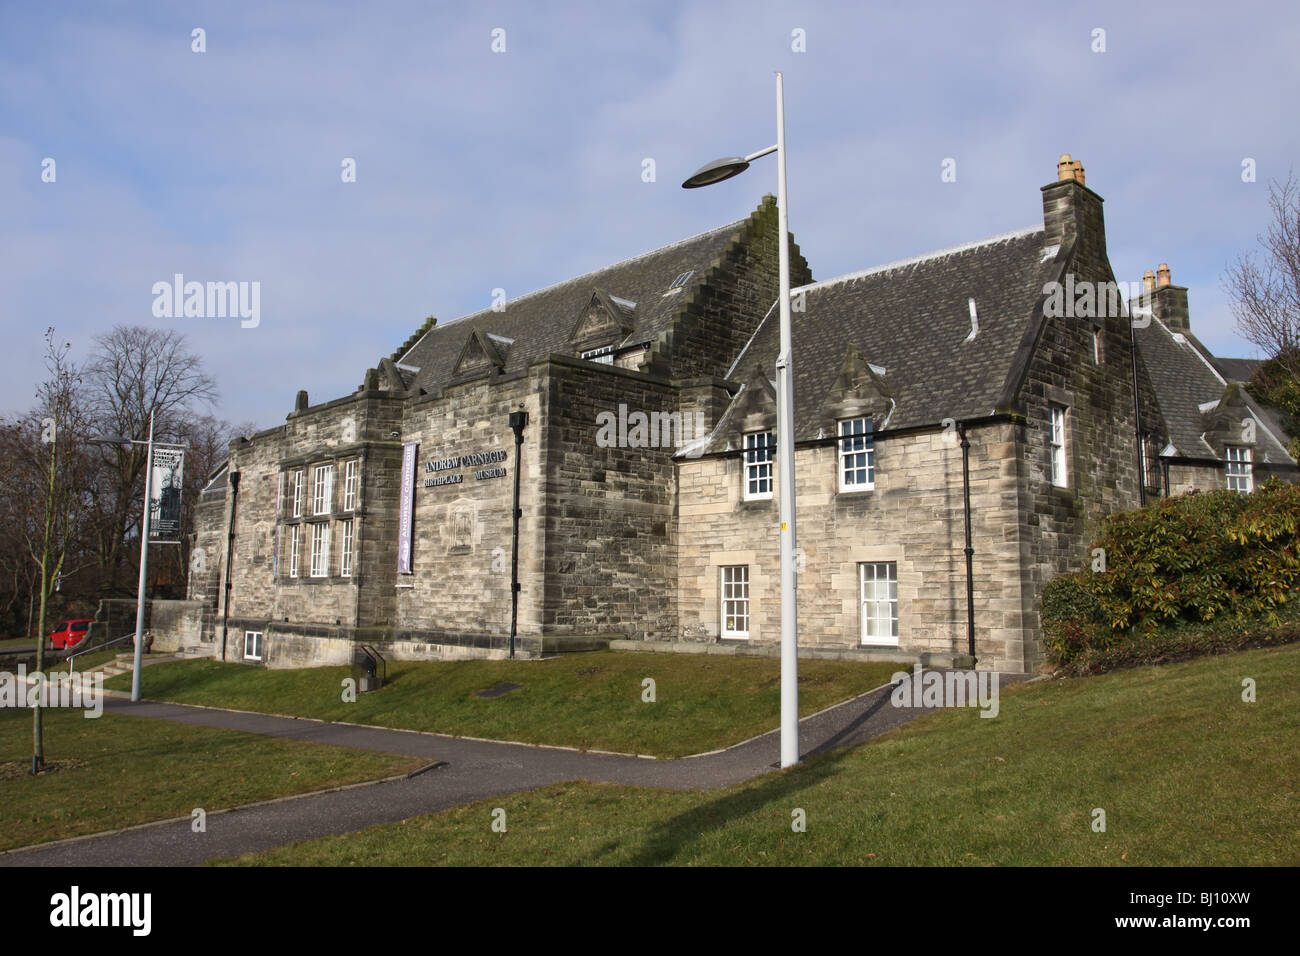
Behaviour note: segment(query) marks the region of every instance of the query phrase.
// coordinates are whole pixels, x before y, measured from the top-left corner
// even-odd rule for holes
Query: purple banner
[[[408,442],[403,444],[403,456],[400,498],[398,538],[398,574],[411,574],[413,505],[416,469],[416,451],[419,442]]]

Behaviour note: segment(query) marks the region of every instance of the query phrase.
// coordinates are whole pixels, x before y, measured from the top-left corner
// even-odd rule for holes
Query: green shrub
[[[1107,623],[1104,611],[1095,594],[1090,591],[1079,575],[1065,575],[1052,580],[1044,588],[1041,606],[1041,617],[1048,652],[1054,662],[1065,663],[1073,660],[1088,649],[1099,650],[1110,645],[1114,639],[1114,633]]]
[[[1277,625],[1281,620],[1279,612],[1300,581],[1300,487],[1270,480],[1248,496],[1228,491],[1189,494],[1159,501],[1142,509],[1108,516],[1102,523],[1092,548],[1104,549],[1106,570],[1081,572],[1052,580],[1044,589],[1041,615],[1049,657],[1057,664],[1066,664],[1084,655],[1097,654],[1171,626],[1231,619]]]

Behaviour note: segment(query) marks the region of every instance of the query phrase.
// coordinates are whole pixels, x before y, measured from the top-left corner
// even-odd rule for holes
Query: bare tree
[[[1230,297],[1239,332],[1274,361],[1275,369],[1294,383],[1300,383],[1300,184],[1290,175],[1285,183],[1270,182],[1269,197],[1272,219],[1265,234],[1258,237],[1262,250],[1242,255],[1232,264],[1224,278],[1224,286]]]
[[[148,430],[150,412],[155,414],[155,440],[183,442],[188,423],[200,415],[199,409],[216,401],[216,382],[203,370],[201,358],[189,349],[184,335],[174,330],[132,326],[119,326],[95,339],[96,348],[85,371],[89,400],[96,427],[102,435],[141,439]],[[115,588],[125,555],[125,545],[143,490],[146,452],[143,445],[106,445],[101,452],[105,474],[93,500],[98,520],[101,588]]]
[[[25,430],[20,426],[15,437],[34,439],[19,444],[28,450],[15,465],[27,465],[43,485],[44,507],[43,522],[27,522],[24,532],[30,557],[39,570],[36,671],[44,674],[47,604],[60,579],[69,550],[77,535],[77,519],[82,514],[84,502],[77,484],[77,471],[69,462],[76,449],[83,448],[85,422],[77,403],[80,378],[76,365],[69,359],[70,343],[59,344],[52,327],[46,330],[46,367],[50,376],[38,389],[37,420],[29,421]],[[44,768],[43,714],[45,702],[42,698],[33,710],[33,773]]]

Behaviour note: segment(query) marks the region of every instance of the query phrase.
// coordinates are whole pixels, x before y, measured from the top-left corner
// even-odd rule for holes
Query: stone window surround
[[[343,492],[342,511],[347,512],[356,512],[360,499],[361,477],[361,459],[358,455],[344,459],[343,478]]]
[[[713,552],[709,553],[707,571],[711,578],[712,585],[705,590],[705,605],[702,610],[701,621],[715,623],[714,636],[719,642],[734,643],[752,642],[762,637],[762,620],[755,612],[761,605],[758,597],[766,585],[766,578],[756,552],[751,550]],[[749,567],[749,588],[748,592],[750,605],[749,630],[746,637],[722,637],[722,618],[721,593],[722,567],[744,565]]]
[[[922,582],[920,573],[914,570],[910,561],[906,560],[902,546],[880,544],[851,547],[840,552],[839,569],[828,574],[831,589],[825,596],[830,602],[838,595],[840,599],[841,643],[852,647],[898,649],[905,650],[909,649],[910,602],[917,598]],[[873,564],[890,563],[895,564],[897,585],[898,644],[884,644],[862,643],[862,636],[860,578],[860,565],[865,563]],[[832,637],[833,629],[827,628],[827,636]]]
[[[858,571],[859,585],[859,641],[862,646],[868,646],[895,647],[901,639],[901,624],[899,620],[899,601],[897,596],[898,562],[858,562],[856,566]],[[881,640],[869,641],[864,633],[866,621],[865,610],[863,568],[869,566],[876,567],[885,566],[893,569],[893,582],[895,586],[896,596],[892,603],[892,616],[888,619],[892,623],[899,623],[898,630],[899,630],[898,641],[890,640]],[[887,600],[879,603],[891,603]]]
[[[314,464],[312,471],[312,482],[313,492],[312,517],[318,517],[328,515],[333,511],[334,492],[334,486],[336,471],[333,461]]]
[[[719,587],[719,638],[723,640],[747,640],[750,635],[750,625],[753,619],[753,600],[749,570],[752,565],[746,564],[727,564],[718,567]],[[727,581],[725,571],[730,568],[741,568],[745,568],[744,589],[744,613],[746,625],[744,631],[727,631],[725,610]],[[731,597],[733,602],[738,599]]]
[[[340,544],[339,563],[339,578],[350,579],[352,575],[353,553],[355,549],[355,528],[354,519],[348,518],[341,521],[339,540]]]
[[[311,544],[309,554],[309,578],[322,579],[329,577],[330,557],[331,521],[313,521],[308,524],[311,529]],[[321,573],[317,573],[319,557],[323,563],[323,569]]]
[[[345,471],[338,466],[342,463],[357,461],[356,507],[350,510],[341,506],[342,497],[331,492],[331,509],[327,514],[313,515],[299,513],[294,516],[291,498],[288,516],[280,518],[280,524],[289,529],[298,528],[300,556],[302,548],[302,526],[327,521],[331,526],[331,543],[334,536],[332,526],[335,521],[357,520],[354,526],[354,557],[352,573],[348,576],[332,573],[320,576],[302,575],[291,560],[289,572],[282,571],[277,577],[277,583],[300,585],[341,584],[360,585],[363,579],[358,567],[358,547],[361,528],[360,520],[366,513],[363,504],[363,486],[364,462],[367,456],[368,445],[362,444],[339,449],[334,456],[306,460],[299,456],[281,462],[281,474],[291,476],[285,487],[291,492],[298,477],[304,485],[317,466],[330,465],[333,469],[334,481],[346,481]],[[291,529],[284,539],[291,555],[292,533]],[[327,562],[327,573],[332,565]]]
[[[1073,478],[1078,472],[1073,452],[1076,443],[1072,441],[1072,425],[1070,411],[1075,405],[1074,397],[1064,390],[1051,386],[1044,386],[1043,398],[1047,405],[1044,425],[1047,439],[1046,443],[1048,454],[1048,484],[1056,492],[1073,496],[1077,493],[1077,484]],[[1063,410],[1062,428],[1064,453],[1065,484],[1057,484],[1053,476],[1052,409],[1057,406]]]

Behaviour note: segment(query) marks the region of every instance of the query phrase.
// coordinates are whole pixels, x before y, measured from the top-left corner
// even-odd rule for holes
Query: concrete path
[[[671,789],[701,789],[732,785],[778,768],[780,735],[776,730],[719,752],[668,761],[331,723],[172,704],[114,698],[105,701],[105,711],[373,751],[417,756],[442,765],[409,777],[308,796],[285,799],[223,813],[207,807],[206,833],[193,833],[189,819],[63,841],[57,844],[0,854],[0,866],[74,866],[189,865],[397,821],[500,795],[505,795],[574,779]],[[858,744],[923,714],[929,707],[893,707],[888,685],[800,721],[801,753],[804,757]],[[1024,679],[1027,675],[1003,675],[1001,686]]]

